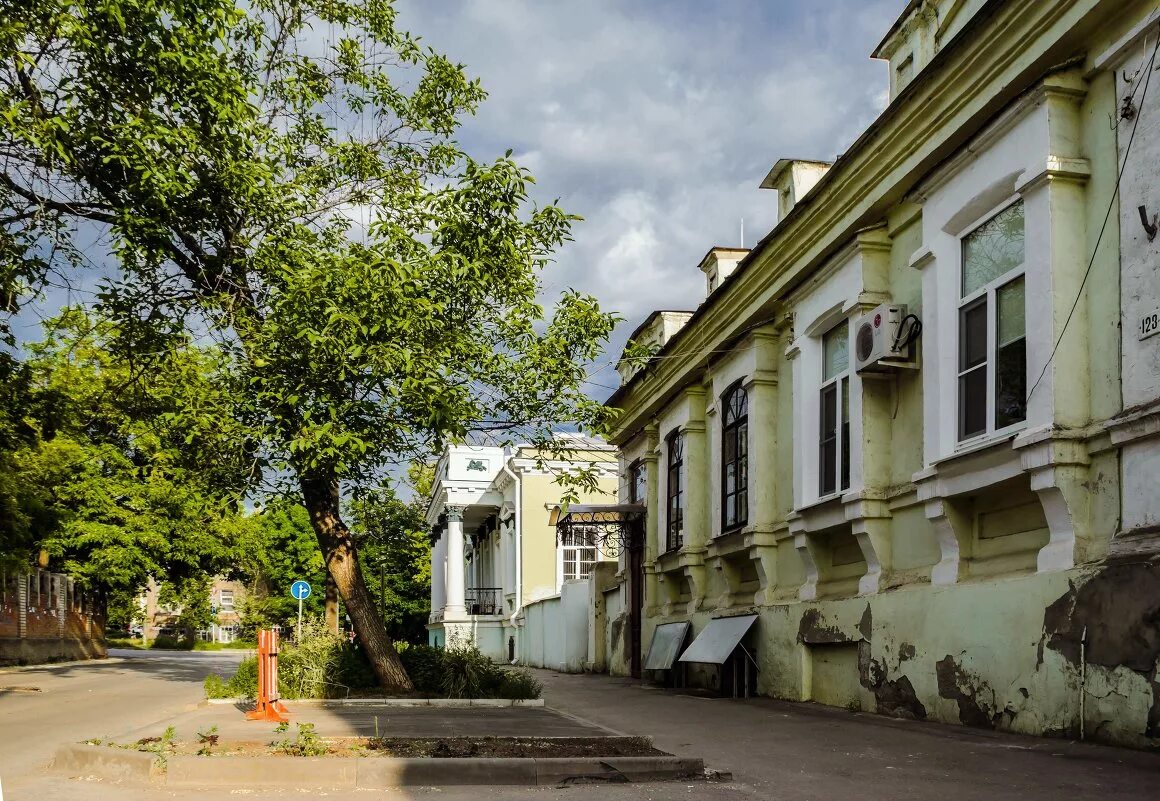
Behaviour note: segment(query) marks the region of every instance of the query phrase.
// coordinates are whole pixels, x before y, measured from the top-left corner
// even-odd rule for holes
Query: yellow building
[[[873,55],[890,62],[890,103],[884,112],[836,162],[779,160],[761,185],[777,192],[778,223],[750,252],[714,247],[701,261],[707,295],[695,310],[656,312],[633,336],[662,358],[621,364],[622,386],[607,403],[621,410],[611,441],[620,448],[621,501],[647,504],[643,583],[644,648],[659,624],[691,623],[690,640],[740,630],[717,661],[681,662],[693,683],[902,716],[1040,734],[1069,734],[1146,747],[1160,746],[1160,492],[1160,335],[1160,245],[1154,221],[1160,209],[1160,76],[1156,75],[1160,14],[1151,0],[912,0]],[[611,669],[627,671],[622,641]]]
[[[502,447],[461,445],[448,447],[436,465],[436,477],[426,516],[433,531],[432,560],[432,611],[429,626],[429,643],[442,647],[459,642],[472,643],[496,661],[516,661],[520,652],[520,617],[526,605],[559,597],[569,583],[586,581],[596,563],[611,556],[595,543],[579,539],[559,541],[549,519],[566,492],[557,479],[566,472],[593,467],[597,475],[598,490],[580,494],[579,503],[607,503],[616,496],[617,450],[600,440],[569,434],[556,435],[566,442],[566,457],[541,455],[529,445]]]

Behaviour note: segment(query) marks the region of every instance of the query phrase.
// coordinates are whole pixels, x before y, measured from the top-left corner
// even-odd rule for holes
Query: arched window
[[[743,525],[747,522],[748,504],[748,421],[747,394],[743,386],[737,385],[727,391],[723,397],[722,437],[722,502],[723,530],[727,531]]]

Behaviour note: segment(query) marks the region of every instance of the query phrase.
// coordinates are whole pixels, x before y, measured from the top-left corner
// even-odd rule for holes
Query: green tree
[[[401,500],[392,488],[381,488],[363,493],[349,505],[352,529],[360,540],[364,562],[368,567],[367,586],[377,599],[390,636],[414,643],[426,643],[426,627],[430,611],[431,562],[430,557],[430,532],[424,516],[424,496],[418,495],[409,502]]]
[[[115,327],[73,309],[47,324],[44,340],[29,346],[30,357],[22,369],[40,415],[23,420],[35,433],[10,454],[9,480],[18,487],[35,488],[38,525],[26,537],[25,550],[43,550],[50,557],[50,566],[75,576],[91,587],[105,589],[122,613],[151,577],[171,584],[182,594],[196,595],[195,585],[204,584],[209,576],[229,568],[235,558],[245,462],[238,458],[231,461],[207,437],[195,442],[173,411],[185,403],[176,399],[193,384],[191,377],[214,369],[212,357],[193,347],[171,349],[165,362],[155,362],[148,384],[134,380],[134,367],[110,353],[107,343],[118,335]]]
[[[383,471],[476,431],[520,429],[520,437],[558,451],[567,447],[549,436],[553,427],[567,420],[598,429],[607,412],[583,394],[584,364],[596,358],[615,321],[590,298],[565,292],[548,318],[538,300],[542,271],[569,236],[572,218],[555,205],[529,205],[530,174],[507,156],[486,163],[469,158],[453,139],[462,116],[473,113],[485,94],[464,69],[398,28],[390,0],[9,0],[0,32],[0,119],[6,161],[0,176],[0,288],[12,291],[89,258],[80,229],[108,235],[117,272],[102,288],[102,309],[121,323],[122,347],[141,365],[182,335],[216,338],[225,362],[212,392],[188,400],[182,411],[195,438],[227,429],[254,457],[253,475],[290,475],[363,646],[384,686],[411,686],[362,577],[356,537],[342,519],[340,498],[358,488],[379,485]],[[591,471],[573,480],[595,484]]]
[[[289,588],[295,580],[309,581],[314,591],[304,603],[304,614],[314,617],[322,616],[324,595],[320,590],[325,581],[325,569],[308,514],[301,504],[275,498],[272,502],[247,518],[247,531],[241,545],[239,569],[250,589],[242,609],[243,628],[251,630],[272,625],[293,625],[297,620],[298,602],[289,595]]]

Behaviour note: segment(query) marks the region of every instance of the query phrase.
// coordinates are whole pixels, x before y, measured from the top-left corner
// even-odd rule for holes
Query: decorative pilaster
[[[659,427],[655,418],[646,428],[646,448],[643,460],[646,472],[645,550],[644,557],[645,589],[645,613],[648,618],[657,615],[660,602],[656,568],[656,562],[659,551],[659,525],[661,505],[659,495]]]

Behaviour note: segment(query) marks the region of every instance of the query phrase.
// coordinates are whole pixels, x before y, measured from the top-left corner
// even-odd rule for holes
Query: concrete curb
[[[94,777],[111,780],[144,783],[164,777],[163,769],[157,765],[154,754],[111,747],[83,744],[61,746],[49,766],[53,771],[65,773],[72,777]]]
[[[287,707],[302,706],[331,706],[336,707],[369,705],[393,707],[425,707],[460,708],[477,707],[494,708],[527,707],[541,708],[545,706],[544,699],[518,700],[500,699],[388,698],[353,698],[349,699],[299,699],[282,701]],[[253,705],[253,699],[235,698],[227,699],[205,699],[204,703],[211,705]]]
[[[229,786],[234,789],[286,788],[377,789],[410,786],[496,785],[540,786],[609,779],[635,782],[690,778],[704,775],[704,760],[671,756],[554,758],[421,758],[359,757],[222,757],[170,756],[164,769],[157,766],[152,754],[104,746],[72,745],[59,748],[50,768],[73,777],[92,777],[141,784],[155,782],[178,788]]]

